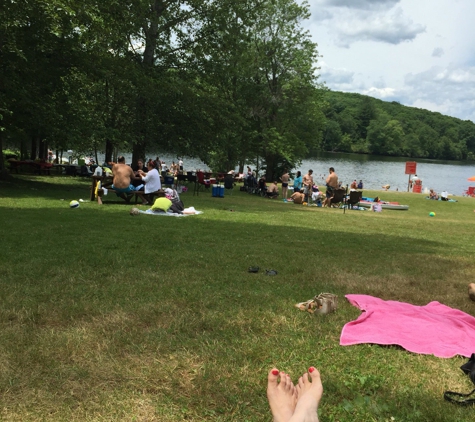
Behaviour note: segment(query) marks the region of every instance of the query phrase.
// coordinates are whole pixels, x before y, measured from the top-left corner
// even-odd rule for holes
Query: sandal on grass
[[[266,270],[266,275],[276,275],[279,273],[275,270],[271,269],[272,270]]]
[[[296,304],[295,307],[301,310],[306,311],[310,313],[323,314],[327,314],[336,311],[337,307],[337,296],[333,294],[329,293],[322,293],[310,300]]]
[[[251,266],[248,268],[248,272],[252,273],[256,273],[259,272],[259,267],[255,267]]]
[[[472,405],[475,404],[475,399],[474,392],[475,394],[475,389],[469,393],[467,394],[459,393],[451,391],[445,391],[444,394],[444,399],[452,403],[464,406]]]

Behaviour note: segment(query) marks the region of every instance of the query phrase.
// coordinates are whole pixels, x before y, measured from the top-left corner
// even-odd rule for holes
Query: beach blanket
[[[386,301],[372,296],[351,294],[346,296],[350,303],[363,311],[357,320],[347,323],[343,328],[340,339],[340,345],[345,346],[364,343],[370,343],[386,345],[398,345],[411,352],[422,354],[432,354],[438,357],[449,358],[459,355],[468,357],[475,352],[475,318],[459,310],[451,308],[436,301],[431,302],[424,306],[417,306],[402,302],[394,301]]]
[[[141,210],[140,211],[141,214],[154,215],[164,216],[181,217],[185,217],[202,214],[204,212],[196,210],[194,214],[180,214],[169,212],[159,211],[155,211],[151,209],[149,209],[145,211]]]

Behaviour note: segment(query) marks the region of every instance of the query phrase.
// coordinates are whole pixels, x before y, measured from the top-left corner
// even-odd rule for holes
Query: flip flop
[[[278,273],[277,271],[272,269],[271,270],[267,270],[266,268],[266,275],[277,275]]]
[[[252,266],[248,268],[248,272],[252,273],[256,273],[259,272],[259,267],[254,267]]]

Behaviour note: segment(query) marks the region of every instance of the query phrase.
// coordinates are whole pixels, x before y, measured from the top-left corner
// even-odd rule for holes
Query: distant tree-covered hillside
[[[322,144],[322,149],[326,151],[362,153],[382,155],[454,160],[475,160],[475,124],[470,121],[465,121],[426,110],[404,106],[396,102],[387,102],[360,94],[326,91],[325,98],[327,102],[324,112],[327,118]]]

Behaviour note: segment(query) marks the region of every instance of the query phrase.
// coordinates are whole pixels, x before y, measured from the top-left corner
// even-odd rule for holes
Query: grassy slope
[[[344,294],[360,293],[422,305],[434,300],[475,315],[475,304],[468,299],[466,287],[473,279],[475,201],[460,197],[458,203],[433,202],[413,194],[364,192],[410,205],[410,212],[388,211],[378,213],[302,207],[236,192],[223,198],[212,198],[209,193],[183,195],[184,204],[204,211],[203,215],[184,218],[129,216],[130,206],[109,202],[102,206],[86,202],[78,209],[68,209],[68,200],[88,197],[88,181],[73,178],[20,176],[13,182],[0,184],[0,212],[2,240],[0,294],[0,416],[5,420],[31,420],[256,421],[271,420],[265,396],[266,373],[273,364],[297,378],[310,364],[321,368],[325,391],[321,412],[321,421],[387,420],[414,421],[472,421],[472,411],[443,402],[443,390],[470,391],[472,384],[459,368],[466,358],[443,359],[408,353],[400,348],[371,345],[339,347],[341,327],[360,313],[344,299]],[[338,313],[318,318],[294,309],[293,305],[326,290],[340,296]],[[250,264],[279,270],[277,277],[246,273]],[[436,211],[436,218],[428,218],[429,211]]]

